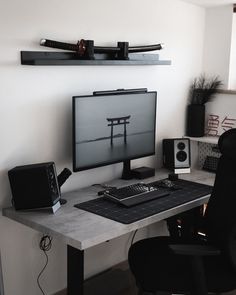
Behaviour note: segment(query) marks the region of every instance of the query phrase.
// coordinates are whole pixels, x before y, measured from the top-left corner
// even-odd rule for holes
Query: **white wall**
[[[236,13],[233,13],[232,30],[231,48],[230,57],[230,72],[229,77],[230,75],[229,82],[229,89],[236,89],[236,52]]]
[[[230,55],[231,45],[232,27],[233,9],[233,5],[225,5],[206,9],[206,27],[204,44],[204,48],[203,69],[205,73],[213,76],[217,75],[221,78],[224,83],[224,88],[227,89],[229,88],[229,75]]]
[[[178,0],[149,0],[145,2],[138,0],[112,0],[88,1],[76,0],[43,0],[39,1],[25,0],[7,0],[0,3],[0,29],[1,43],[0,66],[0,126],[1,142],[0,165],[0,207],[10,205],[11,194],[7,176],[7,171],[17,165],[47,161],[55,161],[58,171],[65,167],[71,168],[71,95],[90,94],[95,90],[143,87],[158,91],[157,141],[157,157],[134,161],[132,166],[145,165],[160,165],[161,158],[160,143],[163,137],[180,136],[184,135],[186,102],[189,83],[193,77],[199,75],[202,69],[203,40],[205,15],[204,9]],[[40,38],[49,38],[75,42],[81,38],[94,39],[96,45],[114,45],[116,41],[129,41],[131,45],[164,42],[167,47],[160,53],[162,59],[172,59],[172,66],[92,66],[78,67],[47,66],[37,67],[20,65],[20,50],[44,50],[38,46]],[[33,295],[41,294],[36,285],[36,277],[44,263],[44,255],[38,250],[39,233],[1,216],[0,225],[1,238],[0,242],[5,288],[5,295]],[[125,259],[130,240],[127,236],[89,250],[86,254],[86,277],[112,264]],[[42,280],[46,293],[50,294],[64,287],[66,283],[66,246],[54,239],[49,265]],[[121,174],[121,164],[110,166],[74,174],[62,188],[66,191],[100,182],[104,182]],[[147,235],[151,231],[146,229]]]

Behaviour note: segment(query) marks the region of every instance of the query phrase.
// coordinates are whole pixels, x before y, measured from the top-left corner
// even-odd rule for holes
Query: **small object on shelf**
[[[205,103],[209,101],[217,92],[221,87],[223,83],[218,77],[208,78],[204,75],[202,75],[198,78],[195,78],[190,88],[190,92],[189,97],[190,103],[187,108],[187,136],[196,137],[200,137],[204,136],[205,132]]]
[[[219,153],[220,153],[220,149],[219,149],[218,145],[214,145],[216,146],[212,146],[212,152]]]
[[[217,157],[211,156],[207,156],[206,158],[202,169],[207,171],[216,173],[217,167],[219,160],[219,158]]]
[[[187,135],[189,136],[196,137],[200,137],[204,136],[205,128],[205,105],[199,105],[191,104],[193,105],[188,105],[187,112]]]
[[[149,45],[145,46],[135,46],[129,47],[129,42],[117,42],[117,47],[110,47],[94,46],[94,40],[86,40],[82,39],[77,42],[77,44],[73,44],[69,43],[46,39],[40,39],[40,45],[42,46],[59,49],[73,51],[77,54],[77,58],[82,59],[93,59],[95,58],[94,54],[109,54],[112,59],[125,60],[129,59],[129,53],[133,53],[151,51],[159,50],[163,49],[164,45],[160,43],[160,44]]]

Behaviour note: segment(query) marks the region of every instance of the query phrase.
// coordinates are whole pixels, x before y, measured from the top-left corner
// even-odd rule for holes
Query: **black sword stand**
[[[101,48],[101,47],[96,50],[97,53],[104,54],[108,54],[112,60],[127,60],[130,58],[128,57],[129,51],[129,43],[127,42],[117,42],[117,47],[114,51],[106,49],[107,48]],[[94,46],[94,41],[92,40],[84,40],[85,44],[85,48],[86,48],[83,56],[78,56],[79,59],[84,59],[86,60],[95,59],[95,54],[94,56],[95,51]]]
[[[117,54],[117,59],[120,60],[127,60],[130,58],[128,57],[129,51],[128,53],[129,47],[129,43],[127,42],[118,42],[117,45],[118,48],[120,49]]]
[[[84,56],[80,57],[82,56],[77,57],[80,59],[90,60],[94,60],[95,59],[94,52],[94,41],[92,40],[86,40],[85,42],[86,46],[86,50],[85,51]]]

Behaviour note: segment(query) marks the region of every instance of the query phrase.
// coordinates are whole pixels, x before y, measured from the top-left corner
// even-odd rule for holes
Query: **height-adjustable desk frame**
[[[67,203],[60,208],[55,214],[39,211],[30,211],[26,212],[20,211],[16,211],[12,208],[7,208],[3,209],[3,216],[5,216],[38,231],[60,239],[67,244],[67,295],[83,295],[84,267],[84,250],[96,245],[150,225],[175,215],[206,203],[209,199],[209,195],[200,198],[151,216],[133,223],[127,225],[78,209],[73,206],[77,203],[87,201],[98,197],[96,192],[100,189],[96,187],[89,187],[81,190],[63,194],[63,198],[67,199]],[[205,184],[212,185],[214,180],[214,174],[201,171],[197,171],[190,174],[181,175],[180,178]],[[167,177],[169,171],[162,170],[157,173],[155,177],[146,180],[146,182],[150,182]],[[110,185],[122,186],[131,184],[138,181],[113,180]]]

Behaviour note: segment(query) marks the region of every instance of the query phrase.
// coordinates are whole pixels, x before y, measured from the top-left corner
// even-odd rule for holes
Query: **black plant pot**
[[[196,137],[200,137],[204,136],[205,128],[205,105],[199,105],[191,104],[193,105],[188,105],[187,112],[187,136]]]

